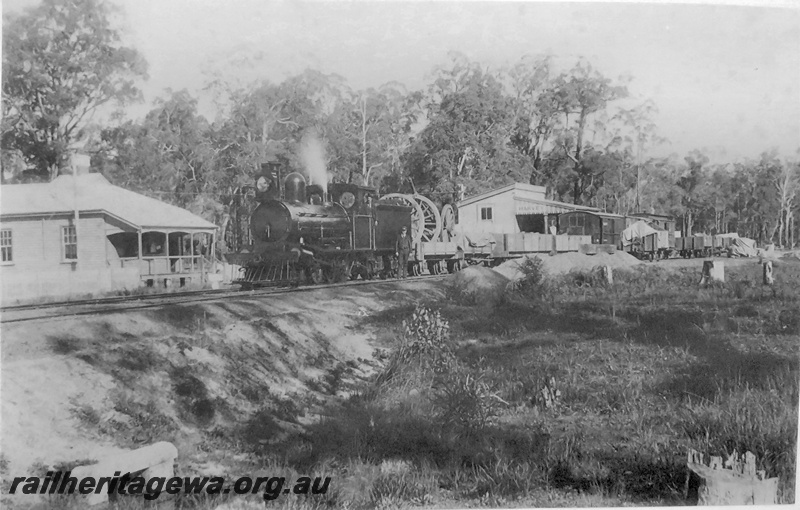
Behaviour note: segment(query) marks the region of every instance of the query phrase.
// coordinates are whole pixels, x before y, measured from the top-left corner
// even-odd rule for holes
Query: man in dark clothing
[[[407,233],[407,228],[403,226],[396,240],[396,255],[398,258],[398,278],[406,278],[407,276],[408,261],[412,248],[412,241],[410,237]]]

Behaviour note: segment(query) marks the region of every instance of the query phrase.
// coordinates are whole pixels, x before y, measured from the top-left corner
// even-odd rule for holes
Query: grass
[[[219,418],[223,411],[195,369],[176,367],[169,373],[179,414],[195,424],[205,425],[203,451],[246,454],[252,467],[227,476],[252,475],[256,471],[334,477],[328,495],[278,498],[266,505],[275,508],[403,508],[411,506],[468,507],[555,507],[683,505],[687,450],[691,448],[715,455],[752,450],[760,469],[779,479],[778,502],[794,503],[798,420],[800,332],[796,311],[800,305],[800,265],[776,264],[777,285],[761,287],[759,265],[726,268],[726,283],[699,287],[699,269],[668,270],[656,263],[631,272],[617,271],[610,287],[593,273],[546,277],[535,264],[527,268],[527,279],[490,303],[462,293],[464,289],[446,288],[444,301],[395,306],[361,320],[384,346],[376,357],[382,369],[340,397],[343,380],[352,385],[351,365],[332,364],[315,383],[327,402],[318,406],[319,420],[308,420],[308,406],[272,396],[243,363],[227,370],[244,399],[260,406],[236,427]],[[169,437],[176,425],[164,415],[145,421],[150,404],[119,398],[118,411],[131,418],[125,431],[143,431],[154,437]],[[200,309],[165,318],[184,327],[201,347],[207,320]],[[243,498],[195,498],[176,499],[175,508],[214,508],[224,502],[243,504]],[[133,374],[145,373],[156,360],[128,356],[124,369]],[[86,348],[65,337],[53,343],[54,351],[76,355]],[[98,420],[92,408],[77,408],[76,417],[89,426]],[[309,353],[311,366],[327,364]]]
[[[385,369],[358,397],[345,402],[283,453],[289,465],[312,466],[328,458],[375,467],[386,462],[406,462],[418,478],[431,481],[422,499],[472,506],[543,505],[601,506],[683,504],[687,449],[692,448],[716,455],[750,450],[757,456],[758,468],[779,479],[779,503],[793,503],[798,409],[798,343],[793,311],[800,306],[800,270],[784,265],[784,283],[771,289],[759,286],[756,267],[729,268],[728,283],[699,288],[696,270],[667,271],[655,264],[634,272],[618,272],[611,287],[589,274],[537,279],[529,286],[522,285],[488,308],[450,288],[439,313],[449,327],[447,336],[425,358],[447,357],[447,369],[440,374],[433,366],[399,355],[408,345],[406,324],[416,313],[410,306],[389,310],[370,318],[369,323],[396,331],[397,345]],[[381,500],[417,504],[421,495],[408,496],[398,481],[382,484],[373,479],[371,487],[391,493]]]

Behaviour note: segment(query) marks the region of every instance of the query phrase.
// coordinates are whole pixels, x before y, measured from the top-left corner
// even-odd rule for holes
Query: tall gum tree
[[[436,70],[435,79],[428,91],[428,122],[417,138],[408,159],[413,179],[438,200],[463,193],[475,193],[491,187],[519,180],[523,174],[527,175],[525,161],[509,143],[513,113],[510,98],[505,95],[502,82],[493,74],[455,53],[451,66]]]
[[[528,180],[532,184],[545,184],[545,177],[543,171],[543,153],[553,131],[558,112],[544,94],[551,79],[551,58],[547,56],[541,57],[526,55],[506,72],[509,92],[512,98],[514,115],[511,122],[513,129],[510,141],[522,154],[531,159],[531,172]]]
[[[418,94],[408,92],[403,85],[397,82],[389,82],[376,89],[372,88],[363,91],[351,92],[343,105],[346,110],[344,129],[351,141],[352,148],[358,151],[359,163],[350,165],[347,172],[347,182],[356,182],[355,176],[359,175],[358,182],[367,186],[380,185],[383,177],[394,176],[396,181],[399,173],[402,154],[410,144],[411,131],[421,112],[417,105]]]
[[[3,97],[2,152],[12,151],[22,155],[28,167],[32,167],[34,180],[53,179],[67,160],[70,147],[83,140],[93,115],[104,105],[115,103],[122,105],[141,98],[135,84],[138,79],[146,78],[146,63],[137,51],[121,45],[119,32],[111,26],[112,7],[101,0],[46,0],[21,15],[3,16],[3,62],[2,85]]]
[[[585,138],[590,116],[605,109],[609,102],[626,97],[628,92],[624,85],[616,84],[594,69],[587,61],[582,59],[569,71],[558,76],[541,98],[542,104],[548,104],[560,113],[560,126],[557,131],[554,151],[561,151],[561,158],[553,157],[557,166],[556,172],[565,171],[561,178],[569,186],[573,202],[577,204],[585,203],[591,197],[585,196],[586,192],[597,187],[597,174],[584,158],[586,147]]]

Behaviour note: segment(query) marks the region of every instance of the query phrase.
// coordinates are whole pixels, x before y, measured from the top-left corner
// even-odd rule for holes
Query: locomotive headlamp
[[[345,192],[340,196],[340,201],[341,205],[347,209],[351,208],[355,202],[355,197],[353,193],[349,192]]]
[[[269,182],[265,176],[260,176],[262,177],[259,177],[256,183],[256,187],[259,192],[266,192],[269,188]]]

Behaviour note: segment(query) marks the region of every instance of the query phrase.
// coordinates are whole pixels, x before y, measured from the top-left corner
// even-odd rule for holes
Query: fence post
[[[773,285],[774,281],[773,272],[773,266],[772,261],[764,261],[763,264],[763,285]]]
[[[724,282],[724,263],[721,261],[708,260],[703,262],[703,266],[700,283],[703,286],[715,281]]]
[[[611,266],[607,265],[606,265],[604,266],[603,267],[603,274],[605,281],[605,282],[608,286],[613,285],[613,272]]]

